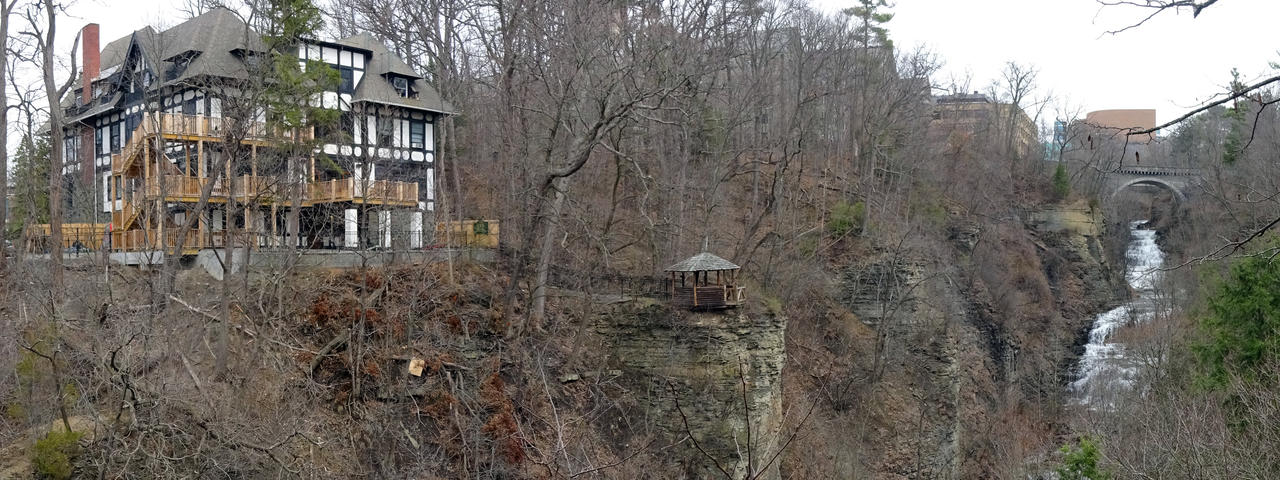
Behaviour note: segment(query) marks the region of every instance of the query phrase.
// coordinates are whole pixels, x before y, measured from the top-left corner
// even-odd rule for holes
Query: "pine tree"
[[[13,158],[12,199],[9,221],[7,227],[6,238],[15,238],[29,224],[48,223],[49,215],[48,203],[49,201],[47,183],[49,163],[48,159],[49,147],[46,138],[42,136],[35,138],[26,135],[19,144]]]
[[[1052,180],[1054,190],[1059,199],[1067,197],[1070,192],[1070,180],[1064,163],[1058,161]]]

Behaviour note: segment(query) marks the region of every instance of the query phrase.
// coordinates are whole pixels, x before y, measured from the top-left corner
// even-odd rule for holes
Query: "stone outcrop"
[[[609,314],[599,317],[593,328],[608,346],[607,367],[623,372],[618,381],[635,395],[656,435],[675,445],[671,450],[672,468],[691,478],[724,478],[722,470],[737,478],[746,478],[749,472],[764,472],[763,479],[778,479],[778,460],[770,463],[782,442],[782,371],[785,360],[784,340],[786,320],[772,315],[750,315],[736,309],[719,312],[683,312],[656,305],[645,308],[618,306]]]

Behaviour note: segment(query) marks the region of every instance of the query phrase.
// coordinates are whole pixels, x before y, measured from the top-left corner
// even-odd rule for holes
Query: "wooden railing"
[[[119,175],[127,171],[133,164],[134,160],[138,158],[147,141],[151,132],[152,123],[144,121],[133,131],[128,142],[122,148],[121,153],[112,156],[112,174]]]
[[[225,133],[224,129],[232,126],[231,121],[218,117],[162,113],[144,117],[143,125],[159,120],[159,133],[185,136],[220,137]],[[244,133],[244,140],[290,139],[294,137],[293,132],[280,129],[272,129],[266,124],[262,122],[249,122]],[[314,132],[310,129],[303,129],[298,132],[298,140],[310,140],[314,138]]]
[[[266,198],[278,198],[279,196],[274,194],[277,187],[277,182],[275,178],[249,175],[244,175],[236,178],[235,177],[233,190],[238,200],[245,201],[262,200]]]
[[[312,183],[308,197],[308,200],[321,203],[326,203],[354,199],[354,178],[344,178]]]
[[[78,242],[82,249],[98,249],[106,231],[106,224],[84,223],[63,223],[62,228],[62,249],[73,249]],[[23,230],[23,247],[26,251],[34,253],[46,253],[52,248],[50,244],[51,228],[50,224],[30,224]]]
[[[414,206],[418,201],[418,187],[417,183],[381,180],[359,184],[354,177],[312,183],[308,198],[310,202],[325,203],[347,201]]]
[[[133,194],[123,200],[120,210],[114,212],[119,216],[114,219],[114,228],[120,230],[126,230],[130,228],[140,213],[140,206],[144,204],[145,200],[143,198],[142,192],[133,192]]]
[[[180,233],[178,228],[165,229],[163,236],[164,244],[160,242],[161,237],[156,230],[144,230],[138,229],[112,232],[112,240],[111,247],[113,251],[146,251],[170,250],[176,245]],[[183,244],[184,251],[209,247],[196,230],[187,232]]]
[[[408,206],[416,206],[418,201],[418,187],[417,183],[381,180],[361,185],[356,183],[353,177],[311,183],[304,191],[304,200],[313,203],[327,203],[347,201],[376,204]],[[145,197],[150,198],[162,197],[173,201],[192,201],[199,198],[207,179],[175,174],[163,175],[164,184],[162,189],[159,176],[149,178],[144,187]],[[278,185],[276,177],[267,177],[246,175],[234,178],[236,199],[243,201],[275,199],[290,200],[289,195],[280,194],[286,186]],[[213,188],[211,199],[225,198],[227,192],[224,184],[220,181]]]
[[[380,180],[371,183],[367,191],[363,197],[368,200],[376,200],[386,203],[391,203],[402,204],[407,203],[416,204],[418,200],[418,194],[417,183],[412,183],[384,180]]]
[[[683,287],[674,285],[670,290],[672,304],[677,307],[701,309],[706,308],[725,308],[741,305],[745,299],[745,287],[732,285],[718,285],[691,286]]]
[[[145,185],[146,196],[151,198],[162,196],[167,199],[182,198],[198,198],[202,193],[204,182],[210,180],[206,178],[200,178],[183,175],[168,174],[163,176],[164,182],[163,189],[159,177],[150,177]],[[221,185],[215,185],[213,195],[225,194]]]
[[[122,148],[120,153],[112,157],[113,174],[122,174],[132,166],[149,139],[154,134],[185,137],[204,137],[221,138],[229,122],[225,119],[217,117],[163,113],[143,114],[142,120],[132,133],[129,141]],[[278,129],[272,130],[263,122],[253,122],[247,125],[243,140],[254,141],[289,139],[294,137],[293,132]],[[297,138],[304,141],[315,139],[313,129],[299,130]]]

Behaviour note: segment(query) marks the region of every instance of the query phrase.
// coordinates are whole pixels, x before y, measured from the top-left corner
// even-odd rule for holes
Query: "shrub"
[[[37,477],[49,479],[67,479],[72,477],[72,461],[79,452],[79,441],[83,434],[79,432],[69,431],[56,428],[35,443],[32,453],[32,464]]]
[[[1100,451],[1095,440],[1088,436],[1084,436],[1079,439],[1077,444],[1064,446],[1060,451],[1063,455],[1063,464],[1055,470],[1060,480],[1106,480],[1113,477],[1105,470],[1099,468]]]
[[[860,201],[852,204],[842,200],[832,208],[827,228],[834,236],[841,237],[854,230],[861,229],[865,220],[865,203]]]

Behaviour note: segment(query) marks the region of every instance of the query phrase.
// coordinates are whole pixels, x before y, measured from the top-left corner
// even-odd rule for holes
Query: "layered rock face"
[[[675,443],[670,458],[672,470],[691,478],[723,478],[726,472],[736,478],[746,478],[763,471],[763,479],[777,479],[779,463],[775,457],[782,442],[782,371],[785,360],[785,318],[769,315],[750,315],[733,309],[720,312],[682,312],[659,306],[645,308],[621,307],[599,319],[593,327],[608,347],[608,368],[622,371],[618,381],[634,394],[653,433],[667,443]]]
[[[1018,478],[1035,471],[1034,458],[1056,449],[1056,432],[1079,349],[1094,315],[1117,297],[1116,285],[1102,252],[1102,220],[1085,205],[1071,205],[1030,214],[1024,222],[955,225],[936,256],[885,253],[861,258],[838,273],[838,300],[854,316],[837,322],[858,322],[857,329],[833,324],[826,331],[864,331],[847,341],[847,361],[837,349],[824,354],[834,363],[851,362],[850,374],[858,379],[846,401],[821,410],[814,427],[844,445],[816,456],[797,451],[784,469],[789,475],[849,478]],[[797,363],[791,373],[813,370]],[[838,430],[852,433],[848,438],[833,436]]]

